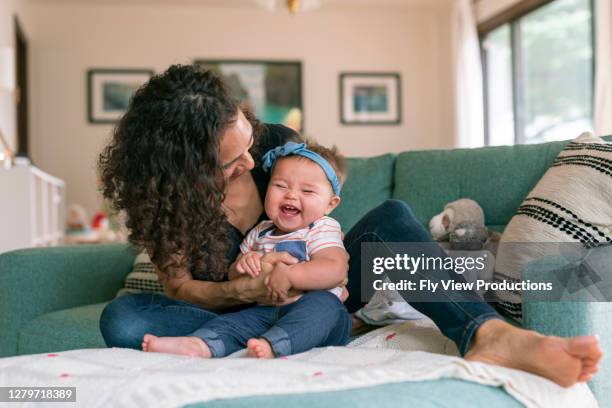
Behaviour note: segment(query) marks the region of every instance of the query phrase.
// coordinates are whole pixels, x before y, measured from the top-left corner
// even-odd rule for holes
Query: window
[[[570,139],[587,130],[592,130],[594,58],[593,45],[593,0],[555,0],[528,13],[505,22],[481,36],[485,85],[485,129],[487,145],[535,143],[556,140]]]

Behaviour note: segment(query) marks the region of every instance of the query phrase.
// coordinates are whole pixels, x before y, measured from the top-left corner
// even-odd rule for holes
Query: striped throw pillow
[[[566,145],[552,165],[522,203],[502,234],[496,260],[494,281],[520,282],[521,278],[521,270],[527,263],[550,252],[551,243],[575,242],[589,248],[612,243],[612,144],[589,133],[584,133]],[[522,320],[521,295],[519,291],[497,291],[498,307],[502,312],[519,321]]]
[[[158,279],[157,273],[155,271],[155,267],[151,261],[145,250],[135,258],[132,271],[126,276],[124,287],[118,291],[117,296],[133,293],[164,293],[164,289]]]

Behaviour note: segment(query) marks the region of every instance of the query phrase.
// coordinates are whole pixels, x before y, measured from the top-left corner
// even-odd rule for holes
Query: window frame
[[[482,22],[477,25],[481,56],[483,85],[484,141],[486,146],[490,146],[489,118],[488,75],[486,53],[484,46],[484,42],[488,34],[505,24],[509,24],[512,73],[512,99],[514,127],[514,144],[524,144],[526,140],[524,133],[525,116],[522,82],[524,76],[522,69],[521,41],[520,28],[521,19],[531,13],[557,0],[523,0],[510,8]],[[592,64],[591,68],[592,76],[592,88],[594,92],[595,80],[596,54],[596,33],[595,0],[588,0],[591,13],[591,30]],[[591,97],[591,113],[594,108],[594,101]]]

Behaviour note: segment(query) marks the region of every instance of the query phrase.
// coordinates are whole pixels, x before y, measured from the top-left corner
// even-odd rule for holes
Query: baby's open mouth
[[[293,216],[298,215],[301,211],[297,208],[291,205],[281,205],[281,207],[280,208],[282,213],[288,215]]]

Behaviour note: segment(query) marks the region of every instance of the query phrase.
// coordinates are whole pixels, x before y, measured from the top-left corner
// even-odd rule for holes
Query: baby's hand
[[[256,252],[249,252],[240,257],[236,265],[236,271],[242,274],[246,273],[253,277],[258,276],[261,271],[261,261],[262,255]]]

